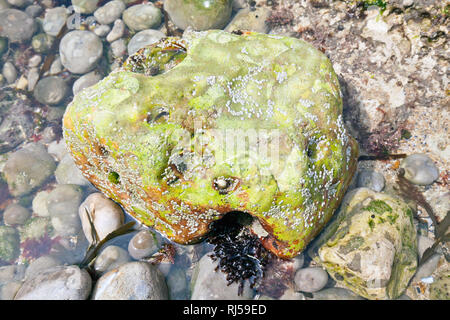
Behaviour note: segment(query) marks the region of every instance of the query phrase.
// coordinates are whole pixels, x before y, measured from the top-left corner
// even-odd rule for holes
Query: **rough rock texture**
[[[123,69],[112,73],[100,82],[77,95],[67,109],[64,118],[64,137],[76,163],[88,179],[105,194],[123,205],[128,212],[144,223],[157,229],[176,242],[187,243],[198,240],[206,233],[211,222],[234,210],[247,212],[259,219],[264,229],[260,236],[265,247],[280,256],[291,257],[301,251],[331,217],[340,202],[356,168],[357,144],[346,132],[342,118],[342,102],[337,79],[329,61],[322,53],[305,42],[292,38],[250,33],[240,36],[216,30],[207,32],[188,32],[183,40],[168,39],[131,57]]]
[[[358,188],[348,193],[344,198],[341,209],[334,220],[324,231],[314,244],[310,252],[314,259],[325,267],[330,275],[339,283],[347,287],[356,293],[369,299],[394,299],[400,296],[406,288],[409,281],[416,271],[418,257],[417,250],[416,232],[413,222],[413,213],[410,207],[400,199],[381,193],[377,193],[367,188]]]

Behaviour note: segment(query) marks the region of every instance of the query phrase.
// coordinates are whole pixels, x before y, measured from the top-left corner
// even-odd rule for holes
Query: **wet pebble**
[[[300,269],[296,272],[294,280],[295,284],[295,290],[297,291],[310,292],[308,293],[316,292],[324,288],[328,281],[328,275],[326,271],[319,267],[309,267],[307,268]]]
[[[67,147],[63,138],[58,141],[54,141],[48,144],[48,153],[52,155],[57,161],[61,161],[62,158],[68,153],[67,151]]]
[[[415,275],[413,279],[412,278],[412,282],[419,281],[424,278],[431,276],[436,269],[437,269],[439,262],[441,258],[441,254],[436,253],[431,256],[426,262],[419,266]]]
[[[305,259],[304,254],[302,253],[300,253],[292,259],[293,261],[293,269],[296,270],[297,270],[303,267]]]
[[[64,7],[55,7],[57,8],[47,9],[42,23],[42,27],[45,33],[53,36],[57,36],[64,25],[65,25],[68,15],[67,9]]]
[[[18,231],[14,228],[9,226],[0,226],[0,260],[7,261],[13,261],[19,256],[20,252],[20,239]]]
[[[130,241],[128,247],[128,252],[134,259],[138,260],[150,256],[158,250],[158,244],[155,235],[151,231],[147,230],[141,230],[135,235],[133,237]]]
[[[15,67],[11,62],[7,61],[8,62],[5,62],[3,66],[2,73],[8,84],[10,84],[14,83],[17,79],[17,71]]]
[[[102,79],[102,78],[101,74],[97,71],[92,71],[82,76],[74,82],[72,90],[74,95],[82,91],[82,90],[95,84]]]
[[[72,184],[82,186],[89,186],[90,182],[83,176],[80,170],[76,165],[73,160],[70,154],[66,154],[61,160],[57,167],[55,171],[55,175],[56,181],[60,184]]]
[[[18,204],[12,204],[8,205],[3,213],[3,220],[5,224],[10,226],[21,225],[25,223],[31,216],[31,212],[26,208]]]
[[[172,22],[179,28],[183,30],[190,27],[197,31],[212,29],[223,29],[230,19],[232,11],[232,1],[230,0],[221,1],[199,0],[188,1],[180,0],[166,0],[164,3],[164,9],[169,15]]]
[[[84,233],[89,242],[92,243],[93,241],[91,227],[87,214],[87,211],[94,226],[100,241],[106,237],[110,233],[119,228],[124,223],[124,215],[122,209],[113,201],[101,193],[97,192],[89,195],[80,206],[78,210]]]
[[[119,246],[109,245],[99,254],[95,260],[94,267],[95,271],[99,274],[102,275],[107,272],[119,267],[124,264],[131,261],[131,259],[127,251]]]
[[[42,57],[39,55],[33,55],[28,61],[28,66],[31,68],[38,67],[42,61]]]
[[[106,35],[110,32],[111,28],[107,25],[101,25],[97,27],[92,31],[98,36],[101,37],[107,36]]]
[[[68,86],[62,78],[55,76],[49,76],[38,81],[35,87],[34,92],[34,96],[36,100],[43,104],[56,105],[60,103],[68,94]]]
[[[72,0],[72,4],[74,8],[75,12],[86,14],[92,13],[96,10],[98,6],[99,0],[88,0],[90,1],[82,0]]]
[[[265,22],[270,15],[272,10],[262,7],[255,10],[251,10],[248,8],[243,9],[238,12],[224,30],[230,32],[241,30],[245,30],[262,33],[266,33],[270,30]]]
[[[163,274],[157,270],[156,266],[150,264],[145,262],[129,262],[104,274],[97,282],[93,291],[92,296],[92,300],[163,300],[168,299],[168,289]]]
[[[47,204],[50,191],[45,190],[43,191],[38,191],[32,201],[32,207],[33,211],[37,216],[42,217],[48,217],[49,215]]]
[[[78,208],[82,200],[82,191],[81,187],[74,185],[57,185],[50,193],[47,200],[47,206],[53,228],[58,235],[65,237],[77,235],[81,228],[81,223],[78,214]]]
[[[124,22],[120,19],[117,19],[114,23],[114,24],[110,33],[106,36],[106,40],[109,42],[112,42],[116,40],[121,38],[123,35],[125,30],[125,26]]]
[[[33,18],[24,12],[16,9],[5,9],[0,11],[0,35],[8,38],[12,42],[24,42],[30,40],[36,30],[36,24]]]
[[[11,194],[15,196],[22,196],[27,194],[44,183],[54,172],[56,165],[54,160],[47,152],[46,148],[41,143],[31,143],[11,154],[5,164],[3,171]]]
[[[215,271],[218,262],[213,261],[206,253],[200,260],[192,278],[193,286],[191,300],[243,300],[250,299],[254,296],[249,286],[248,281],[245,282],[244,289],[241,296],[238,295],[238,288],[239,284],[235,282],[227,286],[226,274],[220,271]]]
[[[357,187],[365,187],[373,190],[377,192],[379,192],[383,190],[385,184],[385,180],[383,175],[378,172],[374,170],[361,170],[358,174],[357,183]]]
[[[126,9],[123,13],[122,18],[127,27],[134,31],[139,31],[154,28],[160,25],[162,20],[162,15],[161,10],[153,5],[153,3],[149,3],[145,4],[140,4],[132,6]]]
[[[401,162],[400,167],[404,169],[405,173],[404,177],[412,183],[419,185],[428,185],[432,183],[439,178],[439,171],[433,161],[427,155],[423,154],[412,154],[407,157]]]
[[[41,6],[37,5],[31,5],[26,7],[25,12],[26,13],[31,17],[35,18],[39,16],[42,12],[43,10]]]
[[[114,57],[119,58],[123,56],[127,53],[127,46],[124,39],[119,39],[111,43],[111,47],[112,53]]]
[[[15,300],[83,300],[87,299],[91,290],[92,281],[87,271],[76,266],[57,266],[38,273],[35,277],[27,279],[23,284],[15,296]]]
[[[27,268],[25,274],[25,279],[30,279],[34,277],[39,273],[45,270],[58,266],[62,265],[62,262],[57,258],[53,256],[49,255],[44,255],[32,261],[28,267]]]
[[[112,23],[117,19],[121,17],[122,13],[125,9],[125,5],[122,1],[118,0],[115,0],[108,2],[104,5],[96,10],[94,13],[94,15],[98,22],[106,25]]]
[[[39,79],[39,69],[36,67],[34,67],[29,70],[27,78],[28,83],[27,86],[28,91],[33,91]]]
[[[55,59],[52,63],[49,70],[49,74],[51,75],[55,75],[59,73],[63,70],[63,68],[60,57],[58,56],[57,55]]]
[[[153,30],[149,29],[150,30],[144,30],[137,33],[132,37],[128,44],[128,54],[131,55],[138,51],[140,49],[146,46],[154,43],[165,37],[164,33],[161,32],[157,30]]]
[[[35,52],[40,53],[47,53],[51,48],[55,39],[55,37],[47,34],[45,33],[39,33],[32,38],[31,45]]]
[[[61,40],[59,48],[62,65],[67,68],[70,72],[78,74],[83,74],[92,70],[96,65],[102,56],[103,50],[103,46],[99,37],[92,32],[88,31],[75,30],[68,33]]]

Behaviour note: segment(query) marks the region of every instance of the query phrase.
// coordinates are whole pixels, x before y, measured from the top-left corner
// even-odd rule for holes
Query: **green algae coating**
[[[7,226],[0,226],[0,260],[9,262],[15,260],[19,256],[20,252],[20,239],[19,234],[15,228]]]
[[[348,193],[344,199],[340,210],[336,217],[314,243],[309,251],[314,260],[323,265],[336,281],[359,295],[369,299],[394,299],[400,296],[406,288],[417,267],[417,255],[416,232],[413,221],[411,209],[402,200],[383,193],[378,193],[366,188],[359,188]]]
[[[231,211],[244,211],[258,219],[268,234],[261,239],[265,246],[280,256],[290,258],[299,253],[330,219],[341,200],[355,171],[358,148],[354,139],[347,134],[342,120],[342,102],[338,80],[327,57],[308,43],[293,38],[251,33],[240,36],[217,30],[205,32],[188,32],[183,40],[168,38],[149,49],[141,50],[126,63],[123,69],[112,73],[97,84],[80,92],[66,110],[64,118],[64,137],[75,162],[90,181],[106,195],[122,204],[127,211],[144,224],[151,226],[178,243],[191,243],[199,240],[208,230],[209,224]],[[186,49],[186,54],[171,54],[174,47]],[[155,53],[169,55],[168,59],[156,59]],[[268,152],[258,152],[260,145],[266,145]],[[161,61],[171,63],[171,69],[160,65]],[[147,72],[145,65],[157,71]]]

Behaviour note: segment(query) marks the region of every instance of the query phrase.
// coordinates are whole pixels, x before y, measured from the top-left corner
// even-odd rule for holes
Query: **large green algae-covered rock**
[[[416,230],[413,221],[413,214],[411,209],[403,200],[384,193],[378,193],[366,188],[358,188],[348,193],[343,200],[340,211],[310,248],[309,253],[314,259],[325,267],[330,275],[339,283],[347,287],[357,294],[370,299],[395,299],[403,293],[416,270],[418,257],[417,252]]]
[[[210,224],[232,210],[250,213],[261,224],[256,228],[265,247],[282,257],[292,257],[301,251],[329,220],[338,206],[355,171],[358,150],[357,143],[345,131],[342,116],[342,103],[338,80],[327,57],[306,42],[293,38],[251,33],[240,36],[217,30],[204,32],[187,32],[184,39],[169,38],[140,51],[130,58],[122,69],[111,74],[95,85],[79,93],[68,107],[64,117],[64,136],[75,162],[87,178],[105,194],[123,205],[126,210],[138,220],[158,230],[178,243],[191,243],[200,239],[208,232]]]

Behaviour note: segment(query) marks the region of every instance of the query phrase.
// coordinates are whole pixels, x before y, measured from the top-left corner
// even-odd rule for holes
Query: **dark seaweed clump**
[[[266,266],[274,255],[264,248],[258,238],[252,234],[238,221],[242,217],[241,213],[230,213],[220,220],[214,223],[208,237],[207,241],[215,246],[213,252],[210,256],[214,261],[219,261],[216,271],[220,270],[226,274],[227,286],[235,282],[239,283],[238,291],[238,295],[242,295],[245,281],[248,280],[251,288],[257,288],[264,275],[264,271]]]

